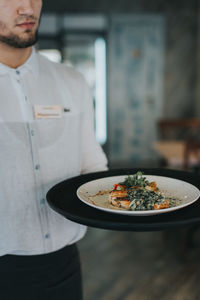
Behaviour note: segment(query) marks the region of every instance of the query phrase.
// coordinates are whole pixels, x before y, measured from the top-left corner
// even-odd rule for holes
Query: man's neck
[[[24,64],[30,56],[32,51],[32,47],[24,48],[14,48],[6,45],[2,43],[0,43],[0,63],[9,66],[7,67],[16,68]]]

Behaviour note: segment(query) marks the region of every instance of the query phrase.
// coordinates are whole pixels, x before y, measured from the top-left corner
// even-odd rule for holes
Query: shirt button
[[[16,70],[16,74],[19,75],[20,73],[20,71],[18,70]]]
[[[45,199],[41,199],[40,202],[41,204],[45,204]]]
[[[40,165],[38,163],[36,166],[35,164],[35,169],[38,170],[40,169]]]
[[[45,238],[47,239],[50,238],[50,234],[46,233],[48,234],[45,234]]]
[[[29,100],[28,99],[26,95],[25,97],[25,101]]]
[[[34,130],[31,130],[31,135],[34,136]]]

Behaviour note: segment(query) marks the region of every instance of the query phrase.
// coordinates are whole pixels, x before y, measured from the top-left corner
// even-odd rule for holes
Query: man
[[[96,141],[93,128],[93,113],[92,102],[88,88],[81,76],[72,69],[59,64],[52,63],[37,53],[32,46],[37,41],[37,32],[43,0],[0,0],[0,145],[0,299],[16,300],[64,299],[75,300],[82,299],[80,267],[77,250],[75,243],[84,236],[86,230],[84,226],[71,222],[52,210],[46,202],[45,196],[49,188],[60,181],[83,173],[103,170],[107,169],[105,155]]]

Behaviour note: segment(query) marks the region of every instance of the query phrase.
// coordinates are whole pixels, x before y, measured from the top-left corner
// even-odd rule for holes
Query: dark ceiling
[[[171,11],[184,12],[197,12],[198,10],[200,0],[165,0],[98,0],[100,1],[94,0],[43,0],[44,12],[67,13],[85,13],[89,12],[100,13],[112,13],[129,12],[133,13],[140,12],[167,12]]]

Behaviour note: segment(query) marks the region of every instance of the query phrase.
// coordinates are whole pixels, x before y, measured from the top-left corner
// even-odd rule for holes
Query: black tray
[[[49,190],[47,194],[47,200],[51,208],[68,219],[75,222],[89,226],[106,229],[132,231],[150,231],[170,229],[176,227],[191,225],[200,223],[200,198],[194,203],[184,208],[172,212],[149,216],[130,216],[111,213],[96,209],[87,205],[81,201],[79,199],[76,195],[77,188],[81,185],[92,180],[112,176],[133,174],[140,170],[144,172],[144,175],[159,175],[179,179],[190,183],[200,189],[200,177],[193,173],[166,169],[150,169],[139,168],[135,169],[123,169],[92,173],[71,178],[64,181],[56,185]]]

